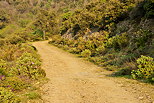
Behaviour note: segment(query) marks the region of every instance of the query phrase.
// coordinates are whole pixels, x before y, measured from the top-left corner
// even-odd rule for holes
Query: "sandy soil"
[[[43,41],[39,42],[36,42],[32,44],[37,48],[38,52],[41,56],[43,63],[43,68],[45,69],[47,76],[48,79],[49,77],[49,82],[43,86],[43,90],[45,94],[42,97],[45,102],[46,103],[153,103],[153,97],[154,93],[154,89],[152,85],[148,85],[143,83],[139,83],[135,81],[122,78],[117,78],[109,77],[105,76],[110,73],[110,72],[103,70],[102,72],[98,72],[101,68],[91,63],[66,52],[56,47],[52,46],[47,43],[47,41]],[[145,90],[148,95],[150,97],[146,97],[147,95],[145,95]],[[142,91],[141,88],[145,88]]]

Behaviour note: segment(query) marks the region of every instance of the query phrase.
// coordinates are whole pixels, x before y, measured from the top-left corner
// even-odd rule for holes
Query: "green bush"
[[[18,96],[17,97],[14,93],[7,89],[2,87],[0,87],[0,103],[20,103],[21,101]]]
[[[135,41],[137,45],[137,47],[145,47],[147,42],[150,42],[148,41],[152,38],[153,34],[153,33],[147,30],[140,29],[140,30],[135,33],[136,37],[135,36]]]
[[[77,48],[75,47],[73,48],[69,48],[68,52],[69,51],[70,53],[74,53],[77,54],[81,51]]]
[[[152,18],[154,15],[154,2],[151,0],[146,0],[146,2],[143,6],[144,9],[146,13],[145,16],[147,18]]]
[[[7,65],[5,61],[1,59],[0,60],[0,77],[2,75],[6,75],[6,65]]]
[[[22,43],[26,41],[21,37],[18,35],[12,35],[6,39],[12,44]]]
[[[0,53],[0,58],[6,61],[14,61],[15,60],[22,55],[22,53],[26,51],[31,52],[33,51],[29,49],[31,48],[30,47],[23,47],[23,45],[14,45],[8,44],[7,46],[5,45],[1,47],[0,46],[1,55]],[[24,48],[24,50],[22,49]]]
[[[35,79],[39,79],[40,77],[44,77],[45,75],[44,69],[43,71],[41,68],[41,63],[38,59],[33,56],[31,55],[33,54],[28,53],[24,53],[17,61],[16,69],[18,70],[19,74],[26,76],[28,76],[30,78]]]
[[[97,54],[104,54],[106,49],[105,48],[103,44],[102,46],[101,46],[97,48],[96,47]]]
[[[84,57],[90,57],[92,53],[91,52],[89,49],[85,49],[85,50],[81,52],[81,56]]]
[[[36,99],[41,98],[40,94],[39,94],[36,92],[30,92],[25,95],[30,99]]]
[[[115,76],[119,76],[130,75],[131,73],[131,69],[128,67],[123,67],[125,68],[121,68],[116,72],[114,74]]]
[[[30,24],[30,20],[26,19],[22,19],[18,21],[19,25],[24,28],[25,27],[26,27],[29,22]]]
[[[17,30],[18,30],[17,26],[16,26],[12,24],[9,25],[2,29],[0,29],[0,38],[4,38],[8,36],[10,36],[10,34],[11,34]]]
[[[106,44],[106,46],[110,48],[114,48],[115,50],[119,50],[127,46],[128,45],[128,41],[127,34],[126,33],[122,33],[124,34],[114,36],[111,38],[109,38]]]
[[[1,47],[0,48],[1,53],[0,56],[1,60],[0,58],[0,103],[19,103],[20,101],[19,97],[20,98],[24,98],[25,91],[27,91],[32,87],[37,88],[33,85],[36,81],[40,81],[45,76],[45,72],[42,68],[41,70],[41,60],[40,62],[39,57],[36,53],[35,48],[32,48],[32,46],[23,44],[18,44],[14,45],[12,44],[8,44],[10,45],[5,45]],[[32,94],[32,98],[35,98],[40,96],[38,95]],[[20,97],[15,96],[15,93],[17,93]],[[27,99],[32,99],[28,97]],[[22,99],[21,101],[23,101]]]
[[[0,39],[0,46],[4,46],[6,44],[6,40],[4,39]]]
[[[133,78],[136,79],[142,79],[154,82],[154,59],[151,57],[144,56],[142,55],[141,57],[137,59],[138,69],[136,70],[132,70],[132,72],[131,73]]]
[[[7,77],[3,80],[2,80],[0,84],[1,84],[1,86],[9,89],[13,91],[22,91],[22,90],[27,88],[30,84],[25,82],[25,81],[20,78],[20,77],[15,76],[13,77]]]
[[[68,13],[64,13],[62,16],[63,21],[68,20],[69,17],[72,16],[72,12],[66,12]]]

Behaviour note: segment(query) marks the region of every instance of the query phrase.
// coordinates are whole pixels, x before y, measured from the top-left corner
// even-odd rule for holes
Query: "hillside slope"
[[[144,81],[154,83],[154,64],[153,66],[154,61],[153,57],[154,57],[154,25],[154,2],[151,0],[140,0],[136,1],[132,0],[115,0],[103,1],[99,0],[97,1],[92,1],[87,4],[80,9],[76,9],[73,11],[69,11],[63,14],[61,19],[60,26],[60,30],[58,35],[52,35],[52,39],[49,43],[64,49],[72,53],[77,54],[88,59],[90,61],[95,63],[103,68],[114,71],[119,71],[114,75],[119,76],[124,75],[129,76],[134,79],[141,79]]]

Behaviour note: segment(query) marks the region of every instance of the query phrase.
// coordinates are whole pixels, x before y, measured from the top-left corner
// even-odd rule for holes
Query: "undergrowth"
[[[38,99],[35,97],[41,98],[38,93],[40,93],[39,90],[39,89],[35,84],[39,82],[38,86],[39,85],[41,85],[41,81],[42,83],[45,77],[45,72],[42,68],[41,70],[41,63],[39,55],[36,52],[32,47],[26,44],[18,44],[16,45],[10,44],[8,45],[7,45],[0,47],[1,54],[0,57],[0,102],[3,103],[18,103],[27,101],[29,99]],[[34,94],[33,93],[31,97],[31,94],[32,91],[37,93],[37,95]],[[30,93],[28,94],[30,95],[26,95],[26,92]],[[37,88],[38,89],[33,89],[33,88]],[[34,95],[34,98],[33,96]]]

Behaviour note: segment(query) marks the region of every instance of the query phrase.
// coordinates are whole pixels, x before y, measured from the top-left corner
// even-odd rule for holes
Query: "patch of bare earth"
[[[115,78],[106,76],[106,74],[109,74],[110,72],[103,70],[103,72],[95,72],[101,68],[91,63],[80,58],[75,57],[75,56],[64,51],[56,47],[52,46],[47,43],[47,41],[43,41],[41,42],[36,42],[32,44],[37,48],[37,49],[39,53],[41,56],[43,63],[43,69],[44,67],[47,75],[47,78],[49,78],[49,82],[42,87],[44,92],[43,97],[42,97],[45,102],[46,103],[153,103],[154,99],[154,86],[142,83],[137,82],[137,81],[120,78]]]

